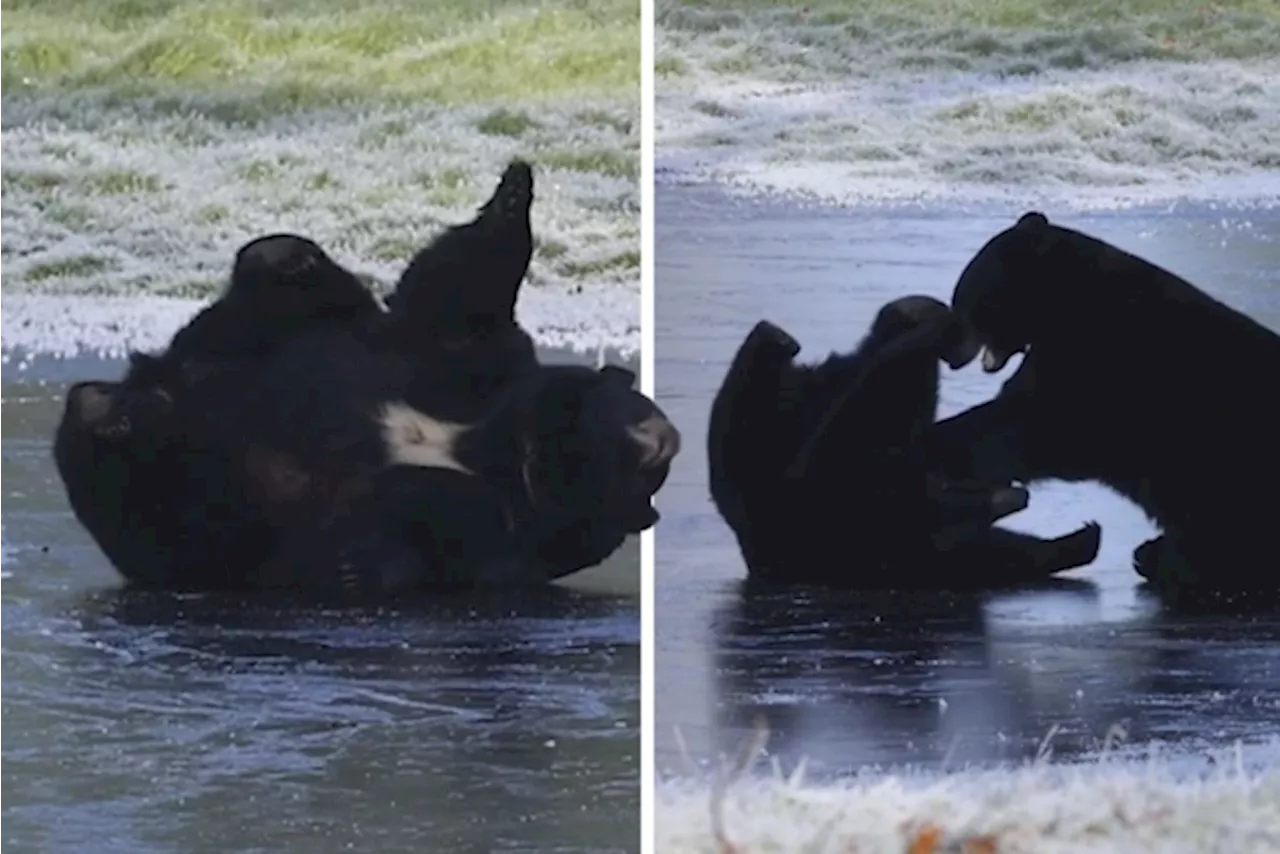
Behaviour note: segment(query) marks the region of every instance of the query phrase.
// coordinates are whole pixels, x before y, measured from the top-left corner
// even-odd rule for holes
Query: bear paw
[[[1193,584],[1197,581],[1195,574],[1163,534],[1141,544],[1133,553],[1133,566],[1136,573],[1156,587],[1170,590],[1181,586]]]
[[[767,320],[762,320],[753,328],[747,339],[747,344],[754,349],[758,348],[763,351],[772,350],[787,359],[793,358],[801,351],[801,345],[796,339],[780,327]]]
[[[1061,561],[1068,563],[1072,567],[1085,565],[1095,560],[1100,549],[1101,537],[1101,527],[1096,521],[1090,521],[1076,531],[1057,540],[1055,544],[1057,553]]]

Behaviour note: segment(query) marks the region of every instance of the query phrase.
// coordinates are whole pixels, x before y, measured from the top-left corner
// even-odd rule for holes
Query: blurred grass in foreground
[[[480,101],[536,101],[572,97],[639,98],[639,0],[542,0],[538,3],[495,0],[223,0],[3,0],[3,94],[93,88],[126,97],[175,93],[250,96],[282,109],[315,107],[354,101],[465,103]]]

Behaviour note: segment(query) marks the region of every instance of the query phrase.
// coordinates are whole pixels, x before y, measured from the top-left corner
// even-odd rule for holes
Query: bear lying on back
[[[1025,492],[1000,484],[961,488],[930,476],[925,440],[935,421],[939,358],[963,362],[964,337],[942,303],[923,297],[909,297],[884,306],[858,349],[811,367],[793,364],[800,344],[772,323],[759,323],[741,347],[713,404],[708,440],[711,492],[718,510],[735,533],[751,576],[778,581],[850,587],[981,587],[1032,581],[1093,560],[1099,541],[1096,525],[1051,542],[991,527],[993,521],[1025,507]]]
[[[528,334],[514,322],[514,302],[530,252],[517,249],[516,260],[473,282],[447,255],[467,252],[481,271],[487,255],[502,257],[507,241],[527,230],[532,173],[514,163],[477,221],[496,216],[515,228],[480,228],[459,245],[448,232],[419,253],[439,275],[426,282],[406,271],[398,289],[398,316],[379,318],[375,301],[344,297],[343,281],[364,287],[305,238],[276,234],[241,249],[229,293],[180,332],[167,353],[157,358],[135,353],[123,384],[87,383],[71,391],[57,441],[59,466],[77,514],[100,543],[133,543],[116,567],[138,582],[203,589],[222,586],[351,587],[380,591],[471,582],[473,566],[503,564],[475,554],[511,540],[500,536],[455,536],[431,519],[450,519],[466,506],[471,527],[489,525],[513,507],[526,515],[520,522],[524,563],[509,560],[487,580],[500,584],[531,577],[525,565],[540,562],[542,576],[560,576],[598,563],[658,517],[651,503],[679,446],[679,434],[652,402],[632,389],[634,375],[622,369],[539,368]],[[291,291],[351,311],[315,309],[300,299],[288,316],[299,320],[221,349],[206,343],[237,311],[218,311],[244,283],[285,283]],[[398,462],[391,438],[407,431],[431,438],[470,437],[456,451],[487,474],[475,477],[437,458],[429,464]],[[524,437],[520,492],[511,493],[511,472],[503,468],[518,437]],[[93,504],[114,495],[121,512],[103,515]],[[549,429],[525,423],[536,411],[551,419]],[[407,334],[414,319],[427,321],[428,335]],[[279,543],[277,531],[308,531]],[[121,517],[151,520],[145,526],[122,524]],[[466,313],[445,310],[465,296]],[[385,578],[371,569],[381,560],[387,567]],[[395,430],[380,419],[397,412]]]
[[[442,421],[405,403],[401,394],[411,373],[396,355],[372,349],[357,335],[324,329],[286,343],[265,366],[236,366],[196,380],[172,400],[114,383],[80,383],[71,389],[55,443],[55,455],[74,510],[121,574],[140,585],[192,590],[281,588],[323,594],[392,595],[426,589],[539,583],[584,567],[563,560],[600,562],[631,534],[657,521],[650,502],[679,447],[679,434],[654,405],[631,388],[635,375],[616,367],[542,366],[493,399],[485,418],[465,424]]]
[[[994,400],[939,424],[935,462],[956,475],[991,479],[1099,481],[1138,504],[1164,531],[1135,554],[1137,571],[1162,590],[1280,590],[1275,573],[1257,564],[1270,550],[1270,528],[1280,502],[1266,487],[1280,479],[1280,410],[1266,391],[1280,373],[1280,336],[1243,314],[1218,302],[1176,275],[1095,238],[1051,223],[1034,211],[988,241],[963,270],[951,303],[984,350],[983,369],[995,373],[1016,353],[1026,353],[1021,366]]]

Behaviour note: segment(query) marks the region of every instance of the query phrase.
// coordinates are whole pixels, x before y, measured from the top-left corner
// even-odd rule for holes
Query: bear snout
[[[655,414],[628,428],[628,434],[640,451],[637,468],[643,491],[652,497],[659,490],[665,481],[670,469],[670,464],[681,448],[681,434],[674,424],[660,414]]]
[[[628,429],[630,436],[640,448],[640,469],[647,470],[667,465],[679,452],[681,444],[681,436],[677,428],[667,419],[660,415],[653,415]]]

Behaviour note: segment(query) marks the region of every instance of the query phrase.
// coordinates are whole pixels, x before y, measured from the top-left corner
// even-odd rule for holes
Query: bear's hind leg
[[[1045,539],[996,527],[991,529],[984,535],[961,544],[942,554],[953,583],[962,587],[997,588],[1044,581],[1061,572],[1086,565],[1096,558],[1100,545],[1101,529],[1097,523],[1090,522],[1072,533],[1053,539]]]
[[[773,508],[777,505],[778,465],[770,460],[789,457],[790,448],[779,448],[777,432],[784,374],[801,348],[798,341],[775,324],[761,320],[740,344],[713,402],[707,436],[710,491],[717,511],[734,533],[750,569],[761,564],[762,555],[771,551],[765,544],[784,536],[786,525],[779,522]]]

